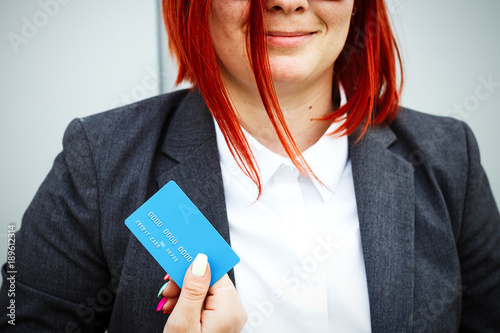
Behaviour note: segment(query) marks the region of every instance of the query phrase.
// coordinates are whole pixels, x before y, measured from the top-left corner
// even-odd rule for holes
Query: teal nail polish
[[[158,293],[158,296],[157,297],[159,298],[163,296],[161,295],[162,293],[168,285],[169,283],[169,281],[165,283],[160,289]]]

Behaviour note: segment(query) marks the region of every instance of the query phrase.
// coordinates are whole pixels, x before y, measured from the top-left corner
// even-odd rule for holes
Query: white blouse
[[[303,177],[289,159],[272,152],[261,144],[246,131],[245,134],[259,167],[263,190],[261,197],[257,200],[257,187],[240,169],[228,148],[219,127],[215,121],[232,247],[242,260],[234,269],[237,291],[249,318],[242,332],[371,332],[370,313],[366,278],[347,137],[324,136],[302,154],[315,174],[328,189],[317,182]],[[326,133],[332,133],[340,123],[333,123]]]

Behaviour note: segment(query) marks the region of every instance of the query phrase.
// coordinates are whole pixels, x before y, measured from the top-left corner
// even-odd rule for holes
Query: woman
[[[64,149],[24,217],[22,227],[17,236],[16,327],[7,324],[8,317],[2,316],[1,330],[96,332],[210,331],[419,332],[498,331],[500,327],[500,217],[480,163],[477,146],[468,126],[454,120],[434,117],[398,108],[397,53],[383,1],[269,0],[265,2],[216,0],[208,2],[163,1],[171,52],[179,59],[179,80],[189,79],[197,88],[154,98],[120,109],[72,122],[64,137]],[[170,179],[176,181],[241,258],[241,263],[209,289],[210,269],[201,255],[186,273],[182,292],[171,280],[164,289],[161,268],[122,223],[127,217]],[[8,307],[7,286],[2,288],[2,306]]]

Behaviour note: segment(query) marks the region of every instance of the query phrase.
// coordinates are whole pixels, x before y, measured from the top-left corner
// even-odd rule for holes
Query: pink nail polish
[[[166,303],[167,299],[167,297],[163,297],[158,304],[156,311],[157,311],[157,312],[162,310],[163,305]]]
[[[166,282],[169,278],[170,277],[168,273],[167,273],[164,278],[164,279]]]

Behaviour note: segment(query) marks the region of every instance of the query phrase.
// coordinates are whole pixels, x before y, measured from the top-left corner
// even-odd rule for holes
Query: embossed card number
[[[170,181],[145,203],[126,219],[125,223],[135,236],[178,285],[182,288],[183,279],[186,271],[198,253],[205,253],[208,257],[211,270],[211,285],[217,281],[226,273],[239,262],[239,258],[226,242],[174,181]]]

